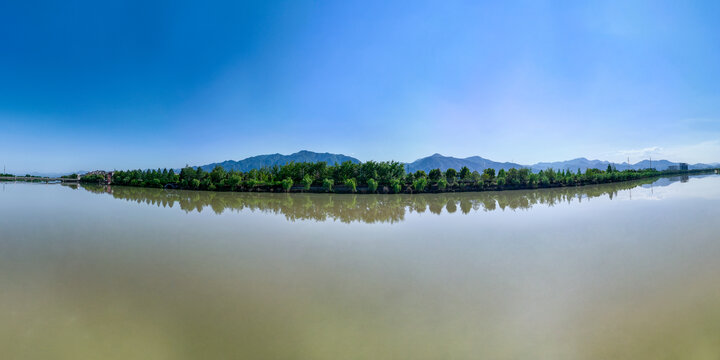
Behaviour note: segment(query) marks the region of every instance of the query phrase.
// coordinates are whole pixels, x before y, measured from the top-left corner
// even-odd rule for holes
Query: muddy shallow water
[[[55,184],[0,183],[0,348],[7,359],[503,359],[720,359],[720,175],[682,177],[573,188],[456,194],[378,195],[221,193],[114,187],[81,187]]]

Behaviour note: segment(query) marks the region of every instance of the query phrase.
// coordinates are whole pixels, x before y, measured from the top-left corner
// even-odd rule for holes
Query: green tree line
[[[547,169],[536,173],[527,168],[503,170],[486,169],[481,173],[464,167],[459,170],[449,169],[443,172],[439,169],[426,171],[406,172],[403,164],[396,162],[377,162],[353,163],[348,161],[340,164],[328,165],[324,162],[310,163],[302,162],[251,170],[247,172],[227,171],[219,166],[208,172],[202,169],[186,166],[177,174],[171,169],[115,171],[112,183],[118,185],[161,188],[166,187],[197,190],[224,191],[303,191],[326,192],[369,192],[410,193],[456,191],[473,191],[559,187],[618,182],[669,174],[699,172],[703,171],[659,171],[652,169],[618,171],[609,165],[606,170],[592,169],[572,171]]]

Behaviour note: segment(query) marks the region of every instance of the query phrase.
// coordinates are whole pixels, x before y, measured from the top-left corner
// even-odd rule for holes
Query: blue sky
[[[438,152],[459,157],[478,155],[500,161],[530,163],[583,157],[635,162],[647,157],[693,162],[720,162],[720,27],[718,2],[606,1],[591,2],[369,1],[184,2],[11,1],[0,3],[0,161],[13,172],[172,167],[213,162],[275,152],[290,153],[303,149],[350,154],[360,159],[409,161]]]

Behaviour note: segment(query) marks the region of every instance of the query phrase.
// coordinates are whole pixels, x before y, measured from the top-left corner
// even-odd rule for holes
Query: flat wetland
[[[122,187],[19,183],[0,183],[0,350],[3,359],[588,359],[719,359],[720,355],[720,175],[702,175],[554,189],[403,195],[301,194],[211,192]]]

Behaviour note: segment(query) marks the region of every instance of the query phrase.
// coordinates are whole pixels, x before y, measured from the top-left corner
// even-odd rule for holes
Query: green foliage
[[[332,192],[334,184],[334,180],[333,179],[325,178],[323,181],[322,185],[323,189],[327,192]]]
[[[286,177],[288,178],[283,179],[281,183],[281,184],[283,188],[286,192],[289,192],[293,185],[293,181],[290,177]]]
[[[493,180],[495,177],[495,169],[491,168],[487,168],[483,170],[483,180]]]
[[[310,188],[313,182],[313,178],[308,174],[306,174],[302,179],[302,183],[305,190],[310,190]]]
[[[210,174],[210,178],[213,184],[219,184],[222,180],[226,178],[227,174],[225,170],[221,166],[217,165],[212,171]]]
[[[452,168],[450,168],[445,172],[445,176],[448,182],[448,183],[452,184],[454,183],[456,179],[458,174],[456,170]]]
[[[378,182],[371,178],[367,180],[368,190],[371,193],[375,193],[377,190],[378,186]]]
[[[402,188],[401,181],[398,179],[395,178],[390,181],[390,186],[394,194],[395,193],[396,194],[401,192]]]
[[[315,163],[290,163],[286,165],[251,170],[247,172],[227,171],[218,166],[209,172],[187,166],[180,170],[177,175],[173,169],[138,170],[116,171],[111,179],[114,185],[153,187],[161,188],[171,183],[175,188],[226,191],[267,191],[280,186],[287,191],[295,184],[302,184],[306,190],[310,190],[312,184],[322,184],[325,191],[332,192],[335,183],[346,184],[354,193],[358,186],[366,185],[371,193],[376,192],[380,185],[389,186],[392,192],[400,193],[410,186],[416,192],[426,191],[431,182],[436,183],[440,191],[445,191],[452,185],[464,189],[470,187],[475,190],[496,189],[516,189],[542,187],[571,186],[632,180],[671,173],[667,171],[663,172],[652,169],[618,171],[611,166],[603,170],[591,169],[575,172],[567,170],[559,171],[548,169],[535,173],[526,168],[518,169],[500,170],[496,176],[494,170],[489,168],[480,173],[475,171],[471,173],[465,166],[459,174],[451,168],[443,174],[439,169],[433,169],[427,175],[423,170],[407,174],[403,165],[396,162],[369,162],[358,164],[347,162],[328,166],[325,162]],[[105,182],[104,175],[89,175],[82,177],[82,182]]]
[[[463,166],[460,171],[459,174],[460,179],[465,180],[469,179],[470,175],[470,171],[468,167],[467,166]]]
[[[349,187],[352,193],[355,193],[357,190],[357,184],[355,180],[356,179],[351,178],[345,180],[344,184]]]
[[[546,187],[550,185],[550,183],[549,178],[545,175],[543,174],[539,176],[539,184],[544,187]]]
[[[83,176],[80,178],[80,182],[89,183],[96,183],[105,182],[106,180],[105,176],[98,174],[93,174],[91,175],[87,175]]]
[[[482,175],[477,171],[473,171],[469,176],[469,179],[472,183],[480,185],[482,181]]]
[[[241,175],[234,173],[228,177],[226,183],[230,190],[234,191],[238,189],[242,181],[242,179]]]
[[[434,170],[430,170],[428,174],[428,179],[433,182],[437,182],[442,176],[442,173],[440,169],[432,169]]]
[[[448,182],[444,179],[441,178],[437,183],[439,191],[440,190],[444,190],[447,188]]]
[[[415,176],[414,173],[406,173],[405,176],[401,177],[400,180],[401,182],[406,184],[410,184],[415,180]]]
[[[427,186],[427,179],[424,177],[420,177],[413,182],[413,190],[417,192],[421,192],[424,191]]]

